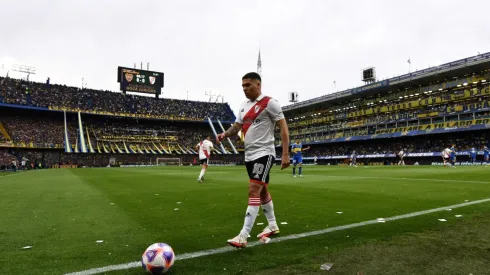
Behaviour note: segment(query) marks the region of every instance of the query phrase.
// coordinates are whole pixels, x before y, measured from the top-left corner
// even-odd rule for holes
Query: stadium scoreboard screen
[[[161,88],[163,87],[164,79],[164,73],[158,72],[135,69],[132,68],[118,67],[118,81],[120,84],[120,89],[125,92],[127,91],[132,92],[136,92],[143,93],[161,95]]]

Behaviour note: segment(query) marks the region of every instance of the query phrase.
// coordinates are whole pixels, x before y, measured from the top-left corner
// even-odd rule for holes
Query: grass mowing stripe
[[[272,239],[270,243],[274,243],[297,239],[339,231],[364,226],[379,223],[376,219],[367,221],[329,228],[326,229],[290,235]],[[458,204],[432,209],[410,213],[386,218],[385,221],[392,221],[414,217],[433,213],[443,211],[449,208],[453,209],[487,202],[490,202],[490,198],[484,199]],[[123,264],[106,266],[106,267],[95,268],[78,272],[64,274],[66,275],[90,275],[103,273],[113,271],[135,268],[141,266],[141,262],[137,261]],[[223,248],[211,249],[190,253],[186,253],[176,256],[176,260],[181,260],[190,259],[228,252],[236,250],[235,248],[229,247],[221,247]],[[248,243],[248,247],[253,247],[262,244],[258,241]]]

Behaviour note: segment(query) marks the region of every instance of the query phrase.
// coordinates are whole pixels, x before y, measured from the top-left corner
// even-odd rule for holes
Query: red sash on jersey
[[[247,112],[243,118],[243,122],[242,131],[244,136],[245,136],[248,130],[258,116],[264,111],[267,106],[269,101],[270,101],[271,97],[266,96],[259,101]]]
[[[200,145],[201,149],[206,157],[207,158],[209,159],[209,155],[208,151],[204,148],[203,143],[201,140]]]

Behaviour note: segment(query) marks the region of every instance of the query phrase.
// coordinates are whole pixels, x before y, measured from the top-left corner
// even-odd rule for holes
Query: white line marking
[[[290,235],[273,239],[271,239],[270,243],[274,243],[314,236],[328,233],[343,230],[379,223],[377,219],[345,225],[314,231]],[[448,206],[411,213],[385,218],[383,219],[386,221],[392,221],[414,217],[428,214],[442,211],[446,211],[447,208],[458,208],[481,203],[490,202],[490,198],[489,198]],[[112,271],[129,269],[139,267],[141,267],[141,262],[137,261],[128,263],[97,268],[66,274],[64,275],[90,275],[104,273]],[[233,251],[236,249],[229,246],[220,248],[206,250],[178,255],[176,256],[176,260],[183,260],[190,259]],[[262,244],[258,241],[248,243],[247,247],[252,247],[260,245]]]
[[[13,172],[3,176],[0,176],[0,178],[3,177],[8,177],[18,175],[20,175],[26,172],[22,171],[19,171],[17,172]]]
[[[456,180],[448,179],[437,179],[417,178],[409,178],[403,177],[399,178],[395,177],[376,177],[362,176],[358,177],[354,176],[355,177],[349,176],[343,176],[325,175],[321,175],[324,177],[340,178],[353,179],[380,179],[401,180],[406,180],[421,181],[442,182],[451,182],[472,183],[477,183],[490,184],[490,182],[480,181]]]

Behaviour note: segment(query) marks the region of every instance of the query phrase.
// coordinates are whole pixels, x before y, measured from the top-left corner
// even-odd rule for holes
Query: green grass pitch
[[[226,240],[237,235],[242,226],[248,199],[247,192],[248,180],[244,166],[228,167],[209,167],[204,185],[196,182],[200,167],[169,167],[156,167],[41,170],[0,176],[0,274],[62,274],[111,265],[137,261],[146,247],[155,242],[165,242],[173,247],[177,255],[226,246]],[[485,274],[490,266],[490,202],[410,218],[374,224],[315,236],[252,247],[240,250],[175,262],[170,274],[314,274],[327,272],[320,270],[320,265],[329,262],[334,264],[329,274],[439,274]],[[270,189],[278,222],[289,223],[281,226],[281,236],[285,236],[462,203],[490,197],[490,167],[459,167],[452,169],[441,167],[345,167],[307,166],[303,168],[304,178],[292,178],[291,169],[280,171],[277,165],[272,169]],[[145,274],[140,267],[105,274]],[[263,227],[255,225],[248,241],[253,241]],[[256,223],[268,224],[261,211]],[[437,221],[443,217],[447,222]],[[30,245],[32,249],[21,249]]]

